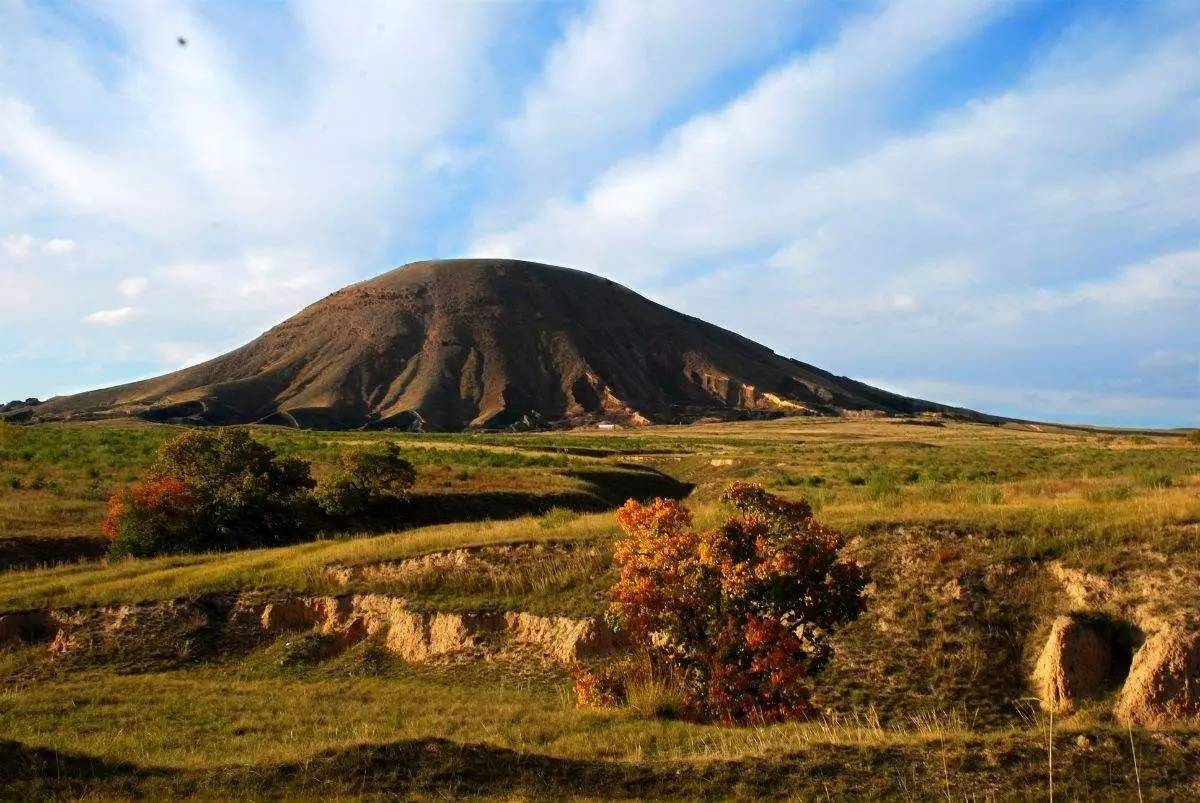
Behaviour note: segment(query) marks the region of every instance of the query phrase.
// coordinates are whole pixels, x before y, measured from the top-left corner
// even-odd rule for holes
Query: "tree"
[[[204,532],[200,525],[201,517],[201,501],[198,494],[177,478],[146,479],[117,492],[110,498],[106,517],[102,529],[110,541],[110,554],[114,557],[129,556],[142,557],[167,552],[187,552],[203,550]]]
[[[636,643],[683,680],[685,702],[696,717],[729,723],[772,722],[803,718],[811,713],[806,680],[824,667],[830,657],[829,636],[839,626],[860,615],[867,572],[860,564],[839,560],[842,538],[813,519],[810,505],[773,496],[756,485],[735,482],[721,498],[738,512],[717,529],[701,532],[692,529],[692,514],[677,501],[658,499],[646,506],[630,499],[616,515],[625,535],[614,548],[620,575],[612,591],[612,615]]]
[[[377,511],[383,506],[404,501],[415,480],[415,471],[410,462],[404,459],[398,446],[391,441],[381,445],[353,450],[343,454],[339,468],[319,486],[316,494],[317,502],[326,513],[335,516],[353,516]]]
[[[308,463],[294,458],[278,458],[272,448],[254,440],[245,428],[188,431],[163,445],[153,466],[142,481],[112,497],[105,529],[111,539],[114,554],[144,555],[274,545],[293,540],[303,524],[309,493],[314,486]]]

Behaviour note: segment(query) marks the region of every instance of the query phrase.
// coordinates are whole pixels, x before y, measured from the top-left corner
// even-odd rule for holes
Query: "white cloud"
[[[73,252],[76,247],[76,243],[72,239],[55,238],[44,243],[41,250],[45,253],[51,255],[64,255]]]
[[[16,258],[21,258],[28,255],[34,243],[34,239],[29,234],[13,234],[5,237],[3,241],[3,248],[5,253],[9,256]]]
[[[120,281],[117,286],[120,293],[128,297],[135,297],[144,293],[149,285],[149,280],[144,277],[129,277]]]
[[[307,74],[280,78],[307,84],[285,114],[278,113],[241,72],[244,68],[230,39],[205,16],[205,6],[175,0],[151,4],[132,2],[107,9],[125,49],[113,63],[101,65],[87,100],[108,102],[95,125],[71,129],[50,121],[30,93],[0,92],[0,159],[7,158],[18,176],[56,206],[109,220],[156,241],[210,243],[214,241],[287,242],[302,237],[316,246],[360,232],[387,237],[362,211],[387,200],[394,221],[425,210],[405,182],[420,172],[427,151],[440,147],[439,138],[472,107],[472,99],[488,85],[481,78],[489,43],[506,19],[506,9],[482,4],[431,7],[423,3],[362,2],[351,15],[328,3],[299,1],[287,11],[297,23],[286,48],[311,54]],[[15,13],[9,21],[38,41],[37,21]],[[176,46],[178,31],[190,32],[188,48]],[[43,42],[44,54],[57,53],[56,42]]]
[[[702,9],[687,0],[597,0],[569,24],[562,38],[547,53],[540,77],[525,93],[521,114],[500,124],[504,140],[512,150],[524,183],[541,181],[562,182],[564,174],[575,175],[645,131],[648,126],[680,104],[708,80],[741,63],[767,57],[795,25],[803,4],[789,0],[746,0],[742,2],[709,4]]]
[[[1111,42],[1108,30],[1079,35],[1068,53],[1030,75],[1026,85],[965,106],[910,134],[897,137],[861,110],[886,105],[888,94],[929,56],[988,20],[987,10],[972,3],[897,5],[850,26],[832,46],[777,70],[719,112],[689,121],[652,154],[619,162],[599,177],[582,200],[553,199],[523,224],[476,238],[473,253],[515,255],[602,270],[635,280],[660,280],[678,266],[739,257],[740,249],[775,250],[765,265],[806,279],[836,270],[850,291],[941,260],[962,260],[993,282],[1027,283],[1040,271],[1080,271],[1080,256],[1100,258],[1126,244],[1194,221],[1195,186],[1200,185],[1200,153],[1196,148],[1193,97],[1200,80],[1200,58],[1192,45],[1197,26],[1135,46]],[[1092,70],[1080,72],[1073,61],[1090,63]]]
[[[108,326],[117,325],[124,323],[131,319],[136,313],[134,308],[126,306],[120,308],[100,310],[91,313],[85,316],[81,319],[83,323]]]
[[[1200,249],[1160,255],[1145,262],[1123,268],[1112,276],[1084,281],[1064,289],[1040,288],[984,301],[975,305],[982,316],[1002,320],[1015,320],[1025,315],[1052,313],[1074,307],[1085,306],[1093,311],[1121,312],[1143,314],[1156,305],[1167,304],[1194,309],[1200,301]]]
[[[890,92],[933,54],[983,25],[997,13],[994,4],[950,0],[897,0],[876,15],[850,21],[833,44],[813,54],[805,54],[760,78],[752,88],[715,113],[695,117],[670,134],[654,153],[619,162],[600,175],[582,200],[551,199],[536,216],[513,228],[477,237],[472,254],[511,254],[612,272],[617,265],[626,278],[661,274],[677,263],[724,251],[792,229],[795,222],[785,223],[797,180],[832,157],[860,152],[878,131],[873,108],[886,108]]]
[[[1139,363],[1140,367],[1151,368],[1174,368],[1196,366],[1200,366],[1200,353],[1192,353],[1168,350],[1157,350],[1145,356]]]
[[[261,312],[265,320],[278,321],[282,316],[293,313],[322,295],[336,289],[342,284],[347,269],[336,261],[316,260],[302,250],[281,249],[276,251],[256,250],[222,260],[173,263],[156,271],[157,283],[170,293],[187,297],[207,310],[221,312],[256,310]]]
[[[175,370],[192,366],[203,362],[217,355],[202,344],[183,341],[166,341],[156,344],[155,349],[159,359]]]
[[[865,382],[902,394],[1010,417],[1063,422],[1078,422],[1102,425],[1138,421],[1147,426],[1179,426],[1200,424],[1200,394],[1194,393],[1189,396],[1172,396],[1148,394],[1113,393],[1056,387],[1027,387],[986,384],[961,383],[925,378],[868,378]]]

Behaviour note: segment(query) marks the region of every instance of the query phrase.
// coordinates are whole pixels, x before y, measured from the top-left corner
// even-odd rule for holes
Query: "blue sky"
[[[772,0],[524,3],[134,2],[65,3],[0,0],[0,399],[49,396],[162,373],[232,349],[340,286],[415,259],[478,255],[519,257],[586,269],[819,366],[899,391],[1003,414],[1058,421],[1171,426],[1200,425],[1200,6],[1193,2],[809,2]]]

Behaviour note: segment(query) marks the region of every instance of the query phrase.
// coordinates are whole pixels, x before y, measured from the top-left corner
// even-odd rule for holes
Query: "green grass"
[[[157,600],[257,587],[277,588],[324,593],[334,590],[322,570],[331,565],[356,565],[401,559],[449,548],[530,541],[581,541],[610,539],[616,530],[610,514],[581,516],[552,531],[541,527],[530,517],[500,522],[482,522],[438,526],[379,536],[325,540],[279,548],[114,561],[104,565],[85,563],[35,570],[7,572],[0,588],[0,611]]]
[[[761,728],[728,729],[648,716],[642,711],[582,711],[573,708],[553,679],[498,665],[440,669],[408,667],[355,654],[318,668],[284,661],[277,650],[241,661],[172,672],[121,676],[95,670],[25,687],[0,697],[0,730],[23,745],[0,758],[0,779],[9,778],[10,791],[23,783],[104,795],[135,790],[146,796],[317,796],[356,794],[499,794],[509,796],[702,796],[825,795],[937,797],[989,793],[1003,798],[1046,795],[1044,722],[974,736],[960,718],[927,712],[894,727],[882,727],[870,716]],[[1056,792],[1065,798],[1132,797],[1136,785],[1126,734],[1111,728],[1067,728],[1056,735]],[[1173,749],[1138,733],[1139,771],[1145,790],[1156,796],[1186,795],[1194,776],[1195,749]],[[54,757],[37,766],[36,747],[61,751]],[[63,756],[92,756],[91,763],[64,760]],[[1087,734],[1086,748],[1075,742],[1080,732]]]
[[[1100,613],[1122,617],[1196,610],[1200,595],[1200,450],[1178,434],[1126,433],[1024,425],[918,427],[877,420],[790,419],[611,432],[450,435],[294,432],[264,427],[259,434],[281,450],[327,467],[343,449],[383,438],[397,438],[417,463],[424,494],[452,505],[467,492],[585,493],[613,505],[651,469],[696,487],[687,502],[704,528],[722,520],[717,498],[731,480],[757,481],[790,498],[808,498],[821,521],[845,534],[847,553],[871,566],[873,581],[867,613],[834,637],[834,658],[811,686],[823,716],[811,723],[734,730],[673,720],[671,689],[638,688],[633,707],[612,711],[576,710],[562,669],[504,660],[447,666],[406,666],[366,642],[334,658],[316,635],[288,637],[254,653],[173,668],[54,662],[43,647],[0,654],[0,736],[21,742],[0,763],[0,790],[63,795],[257,797],[500,795],[514,797],[725,796],[1026,798],[1047,796],[1046,721],[1030,707],[1029,671],[1054,616],[1073,607],[1051,564],[1100,573],[1118,590]],[[537,514],[509,520],[443,524],[371,536],[342,536],[271,550],[61,566],[0,574],[0,611],[168,599],[258,587],[329,593],[377,591],[404,596],[413,607],[441,610],[513,609],[579,615],[602,612],[613,574],[607,552],[617,531],[611,512],[585,513],[549,505]],[[105,426],[21,428],[0,447],[0,477],[20,477],[20,491],[0,483],[0,529],[42,520],[50,532],[68,533],[93,521],[104,503],[84,495],[91,484],[119,483],[145,466],[169,428]],[[1056,793],[1064,799],[1136,798],[1129,739],[1102,701],[1056,722]],[[1134,731],[1147,798],[1188,798],[1200,787],[1200,730],[1186,726],[1155,738]],[[532,541],[576,545],[526,558],[433,567],[390,581],[334,586],[326,567],[389,562],[449,549]],[[41,474],[42,490],[23,487]]]

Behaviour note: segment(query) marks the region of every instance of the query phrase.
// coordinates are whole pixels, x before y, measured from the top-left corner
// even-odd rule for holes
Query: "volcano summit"
[[[659,305],[611,281],[581,271],[516,260],[466,259],[414,263],[332,293],[243,347],[204,363],[156,378],[50,400],[21,411],[21,417],[35,421],[133,416],[159,421],[223,424],[260,422],[310,428],[388,427],[431,430],[544,426],[609,421],[633,424],[800,414],[842,414],[859,411],[899,414],[933,412],[978,419],[978,414],[899,396],[782,356],[739,335]]]

